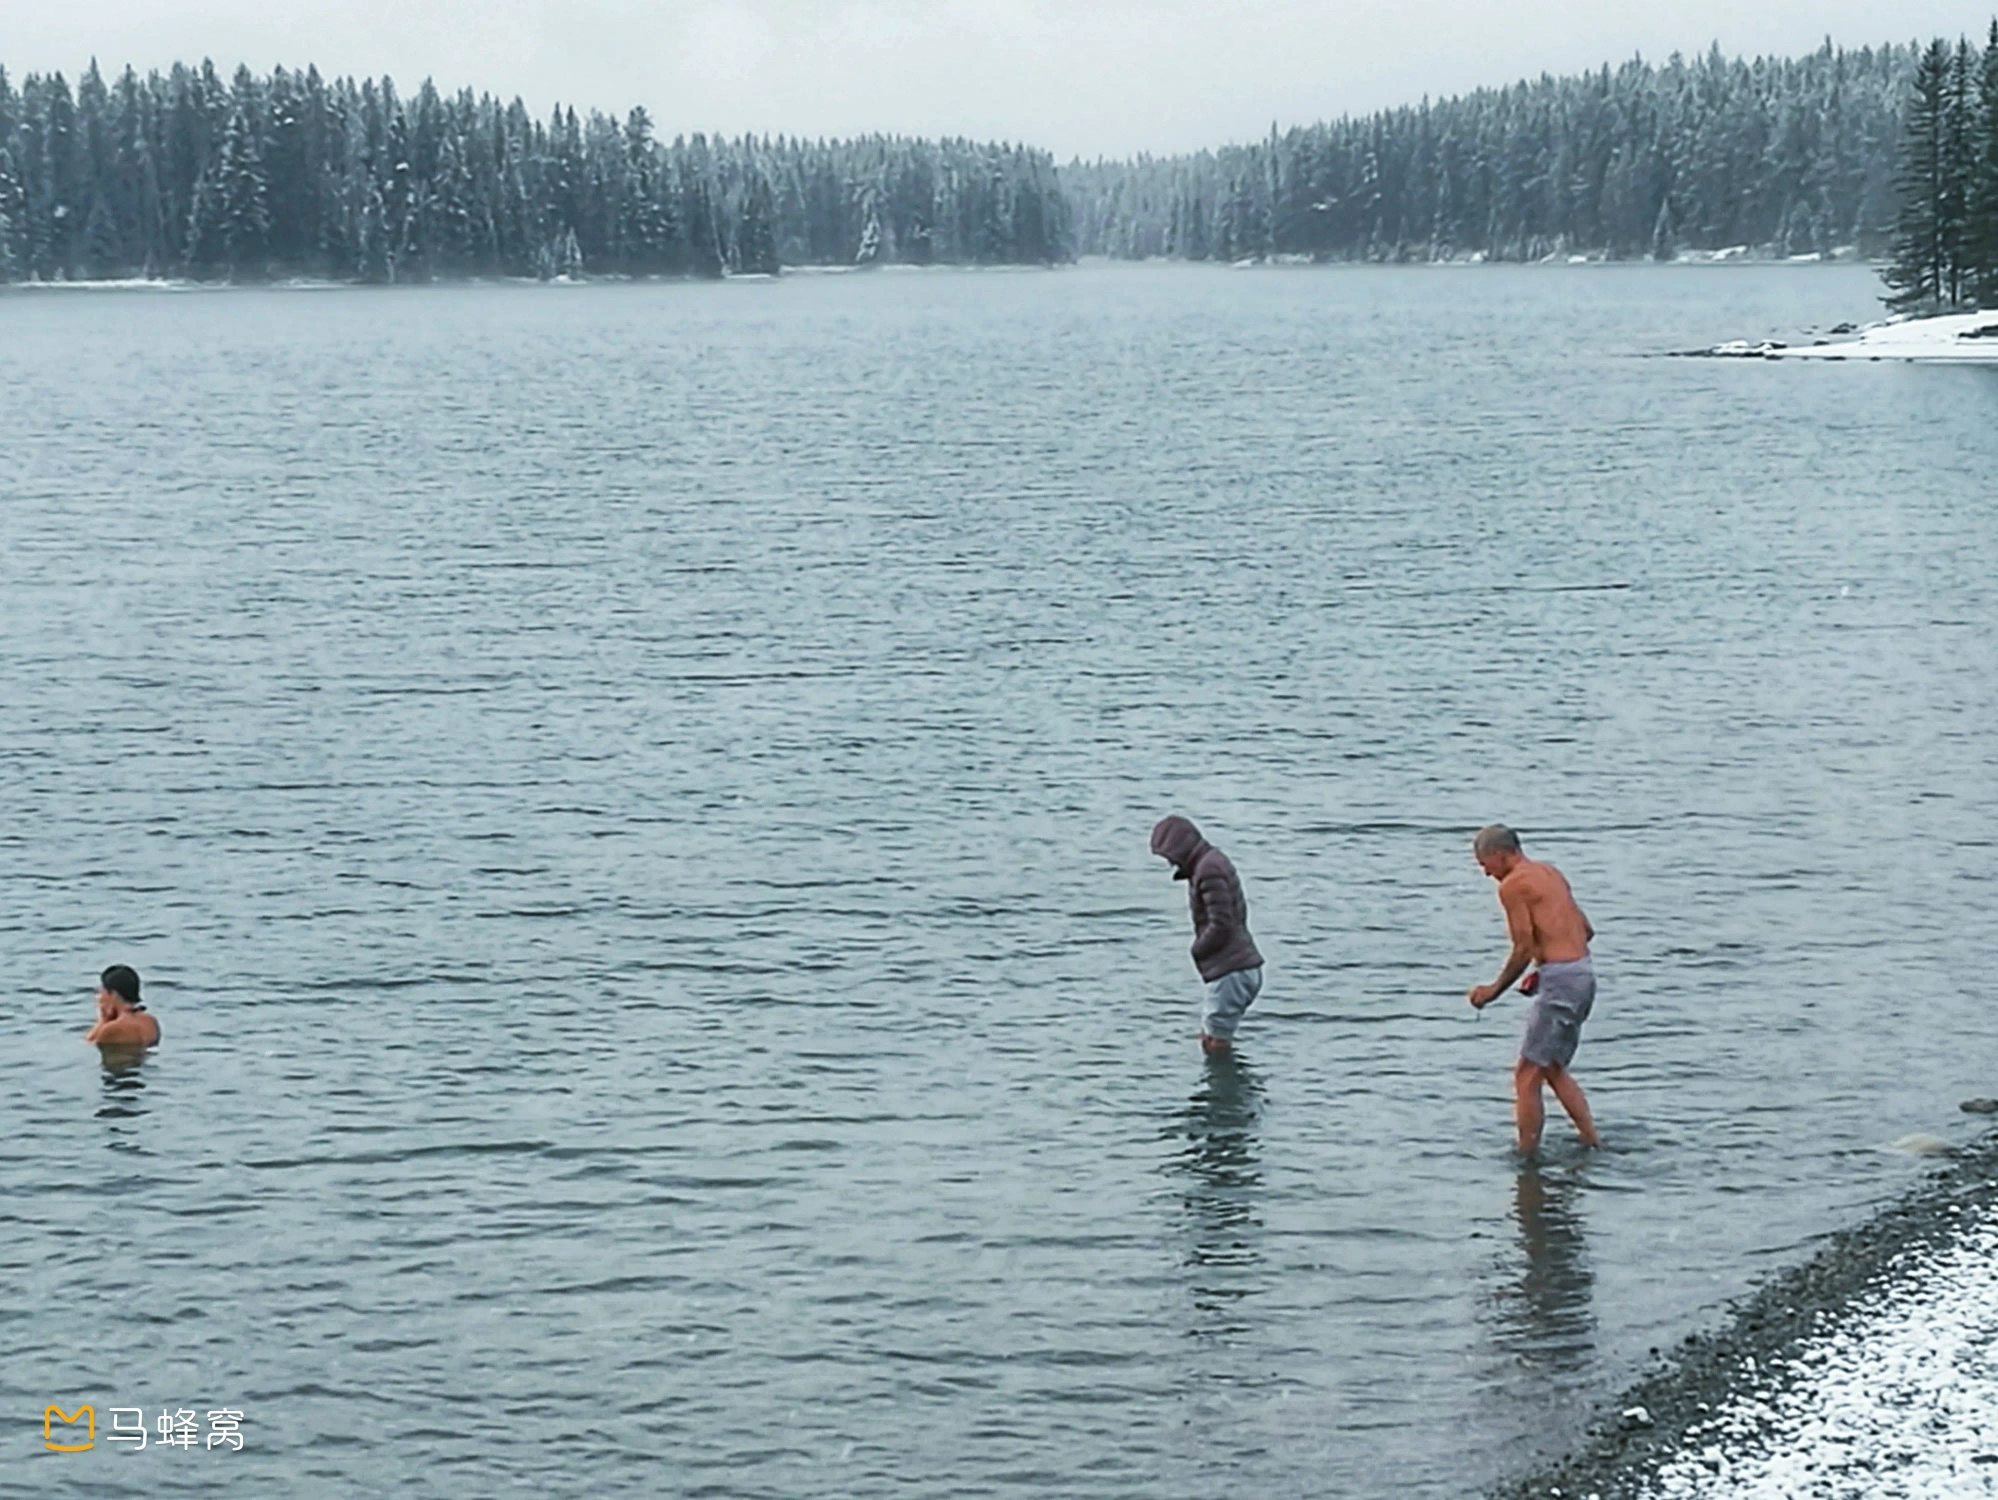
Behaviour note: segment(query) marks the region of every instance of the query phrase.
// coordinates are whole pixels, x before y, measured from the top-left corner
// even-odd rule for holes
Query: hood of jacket
[[[1195,861],[1209,846],[1197,827],[1185,817],[1173,815],[1160,820],[1152,829],[1150,846],[1153,853],[1166,859],[1174,866],[1176,879],[1187,879]]]

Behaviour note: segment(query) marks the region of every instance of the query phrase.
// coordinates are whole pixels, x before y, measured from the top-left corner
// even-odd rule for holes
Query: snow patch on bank
[[[1884,322],[1859,331],[1857,337],[1837,341],[1821,339],[1809,346],[1795,346],[1772,340],[1727,342],[1701,352],[1714,357],[1843,360],[1890,360],[1935,362],[1998,363],[1998,311],[1979,312]]]
[[[1998,1495],[1998,1209],[1971,1210],[1965,1231],[1943,1250],[1923,1249],[1896,1258],[1894,1280],[1859,1300],[1837,1331],[1808,1342],[1780,1366],[1751,1372],[1746,1388],[1717,1407],[1711,1419],[1687,1430],[1680,1454],[1660,1466],[1642,1492],[1650,1500],[1955,1500]]]
[[[131,277],[127,278],[35,280],[0,284],[0,293],[18,294],[104,292],[200,293],[240,290],[266,290],[312,291],[346,289],[358,284],[321,278],[295,277],[256,282],[200,281],[184,278],[158,277]]]

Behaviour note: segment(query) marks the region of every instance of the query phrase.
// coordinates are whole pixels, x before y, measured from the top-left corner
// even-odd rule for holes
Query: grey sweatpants
[[[1204,1035],[1231,1041],[1242,1017],[1259,993],[1263,979],[1263,968],[1258,966],[1225,974],[1207,985],[1203,1001],[1201,1024]]]

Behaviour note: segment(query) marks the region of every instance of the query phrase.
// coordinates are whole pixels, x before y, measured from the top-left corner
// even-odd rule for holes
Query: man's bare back
[[[1568,882],[1552,864],[1528,859],[1516,851],[1500,850],[1476,856],[1485,873],[1499,882],[1498,891],[1512,945],[1500,977],[1489,986],[1479,986],[1471,992],[1471,1003],[1480,1008],[1519,980],[1532,966],[1575,961],[1587,957],[1594,930],[1572,895]]]
[[[1498,895],[1508,919],[1508,927],[1516,943],[1522,943],[1532,963],[1543,964],[1574,961],[1586,956],[1594,932],[1573,896],[1569,884],[1556,867],[1548,863],[1523,858],[1499,883]]]

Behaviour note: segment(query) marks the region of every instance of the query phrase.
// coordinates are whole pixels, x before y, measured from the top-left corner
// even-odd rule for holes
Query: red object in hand
[[[1540,981],[1540,972],[1536,969],[1528,972],[1519,982],[1517,987],[1521,994],[1530,996],[1536,992]]]

